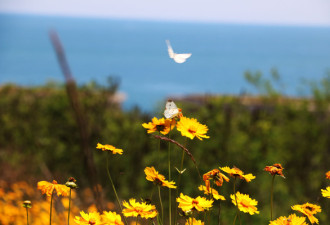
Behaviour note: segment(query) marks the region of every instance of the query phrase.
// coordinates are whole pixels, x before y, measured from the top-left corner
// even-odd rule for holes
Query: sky
[[[197,0],[126,0],[54,0],[0,0],[0,12],[14,13],[42,14],[81,17],[95,17],[123,19],[155,20],[158,21],[180,21],[203,22],[238,23],[251,24],[297,25],[308,26],[330,26],[330,0]]]

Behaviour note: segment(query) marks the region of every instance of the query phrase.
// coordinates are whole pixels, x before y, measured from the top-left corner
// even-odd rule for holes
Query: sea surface
[[[49,30],[53,29],[57,31],[65,50],[67,59],[74,77],[79,84],[87,83],[93,80],[105,85],[108,76],[114,76],[120,79],[120,91],[127,96],[123,105],[126,110],[136,105],[147,111],[151,111],[159,104],[165,101],[167,97],[191,94],[228,94],[255,93],[254,88],[246,82],[243,75],[247,71],[254,73],[259,71],[269,78],[271,69],[276,68],[280,75],[284,94],[294,96],[308,93],[308,88],[304,86],[302,80],[313,80],[318,81],[327,74],[330,68],[330,27],[308,27],[249,25],[206,23],[192,23],[80,18],[7,14],[0,14],[0,85],[9,82],[24,85],[42,85],[49,81],[65,82],[48,36]],[[192,57],[182,64],[178,64],[169,58],[165,41],[169,39],[176,53],[192,53]]]

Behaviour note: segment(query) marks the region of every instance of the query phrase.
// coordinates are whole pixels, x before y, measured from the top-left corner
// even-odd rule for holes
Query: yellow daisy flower
[[[82,225],[92,225],[90,224],[97,225],[102,225],[101,218],[98,212],[84,213],[82,210],[80,213],[81,217],[77,216],[76,216],[74,220],[77,224]]]
[[[225,167],[221,167],[220,169],[225,172],[229,174],[230,176],[235,177],[240,177],[238,178],[243,179],[247,181],[248,182],[249,182],[254,179],[255,179],[255,176],[251,174],[248,174],[244,175],[243,170],[242,172],[239,168],[235,167],[233,168]]]
[[[206,200],[206,198],[198,196],[197,198],[192,198],[181,193],[180,195],[181,196],[176,199],[179,204],[178,207],[182,209],[185,212],[192,210],[203,211],[212,207],[213,200]]]
[[[323,197],[330,198],[330,186],[325,189],[321,189],[322,195]]]
[[[292,209],[300,212],[307,216],[309,220],[312,224],[315,223],[319,223],[317,218],[313,216],[317,213],[320,212],[321,212],[321,207],[317,205],[313,204],[307,202],[307,203],[300,205],[295,205],[291,207]]]
[[[105,144],[105,145],[98,143],[96,148],[99,149],[101,149],[103,151],[110,151],[114,154],[122,154],[123,152],[123,150],[122,149],[118,149],[115,147],[111,145]]]
[[[209,180],[213,179],[214,183],[218,186],[222,186],[223,182],[224,179],[227,182],[229,182],[229,178],[223,174],[221,173],[219,169],[214,169],[208,172],[203,175],[203,180],[207,183],[206,181]],[[208,184],[205,186],[208,186],[209,182]]]
[[[146,179],[153,182],[158,185],[164,186],[170,188],[176,188],[174,180],[170,182],[165,180],[165,177],[157,172],[154,167],[146,167],[144,171],[146,175]]]
[[[182,136],[185,136],[191,139],[193,139],[196,137],[200,140],[202,140],[202,138],[210,138],[206,134],[208,130],[208,128],[206,125],[200,124],[197,120],[193,118],[181,117],[179,122],[177,124],[177,130],[180,131]]]
[[[204,222],[200,221],[202,220],[197,220],[194,218],[189,217],[191,218],[187,219],[185,225],[193,225],[191,224],[196,225],[204,225]]]
[[[147,133],[151,133],[158,132],[162,133],[164,135],[168,134],[175,126],[176,122],[176,120],[172,119],[164,119],[166,118],[157,119],[155,116],[150,123],[143,123],[142,126],[147,129]]]
[[[124,225],[124,224],[121,219],[121,216],[115,212],[111,212],[111,211],[108,212],[104,211],[101,217],[102,217],[103,225]]]
[[[245,194],[241,194],[240,192],[236,192],[237,203],[238,205],[239,210],[245,212],[243,213],[248,213],[251,215],[256,214],[254,213],[259,214],[259,211],[257,211],[257,207],[256,207],[258,203],[256,200],[250,198],[249,195]],[[236,207],[236,201],[235,196],[236,195],[232,194],[230,196],[232,200],[232,202]]]
[[[129,200],[129,203],[125,201],[123,201],[123,206],[126,207],[122,212],[125,217],[137,217],[139,216],[143,218],[153,218],[157,216],[156,206],[148,204],[144,202],[141,203],[137,202],[136,201],[136,200],[132,198],[132,199]]]
[[[199,188],[200,191],[204,191],[204,194],[208,195],[212,195],[213,198],[217,200],[225,200],[225,197],[221,195],[219,195],[218,191],[212,188],[202,185],[200,185]]]
[[[271,220],[269,225],[307,225],[307,223],[305,221],[305,217],[299,217],[294,214],[289,215],[291,216],[285,217],[283,216],[273,221],[272,222]]]
[[[326,179],[329,179],[330,181],[330,171],[326,172],[325,176],[326,174]]]
[[[52,195],[54,190],[56,190],[57,195],[60,196],[68,196],[70,189],[70,188],[64,185],[56,183],[58,182],[54,180],[53,179],[52,183],[45,181],[39,181],[37,185],[37,188],[42,191],[42,194],[47,194],[45,195],[50,196]]]

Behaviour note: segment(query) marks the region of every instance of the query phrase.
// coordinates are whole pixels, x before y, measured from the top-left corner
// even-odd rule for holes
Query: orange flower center
[[[143,212],[143,208],[141,207],[135,207],[135,211],[139,214],[141,214]]]
[[[91,220],[90,220],[88,224],[91,225],[95,225],[97,223],[95,221]]]
[[[240,203],[243,207],[247,208],[251,206],[249,202],[250,201],[248,201],[244,199],[242,199]]]
[[[188,132],[192,134],[195,134],[197,132],[197,128],[195,126],[191,126],[190,128],[189,126]]]
[[[199,202],[197,200],[193,200],[192,203],[192,205],[198,205]]]

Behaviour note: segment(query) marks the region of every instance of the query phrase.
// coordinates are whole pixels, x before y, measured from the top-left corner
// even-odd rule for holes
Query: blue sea
[[[0,85],[9,82],[24,85],[40,85],[50,81],[65,82],[48,36],[49,29],[55,29],[60,37],[73,75],[79,84],[87,83],[93,80],[105,85],[108,76],[117,76],[120,80],[120,92],[125,93],[126,99],[123,105],[126,110],[138,104],[144,111],[153,110],[160,102],[164,102],[167,97],[191,94],[233,94],[237,95],[243,92],[255,93],[254,89],[245,80],[243,74],[247,71],[253,72],[260,71],[268,78],[273,67],[277,69],[284,85],[284,94],[294,96],[302,94],[308,94],[308,88],[301,89],[303,79],[318,81],[327,74],[330,67],[330,27],[304,27],[226,24],[208,23],[193,23],[104,19],[79,18],[8,14],[0,14]],[[174,51],[180,53],[192,53],[192,57],[182,64],[178,64],[169,58],[165,40],[170,40]]]

